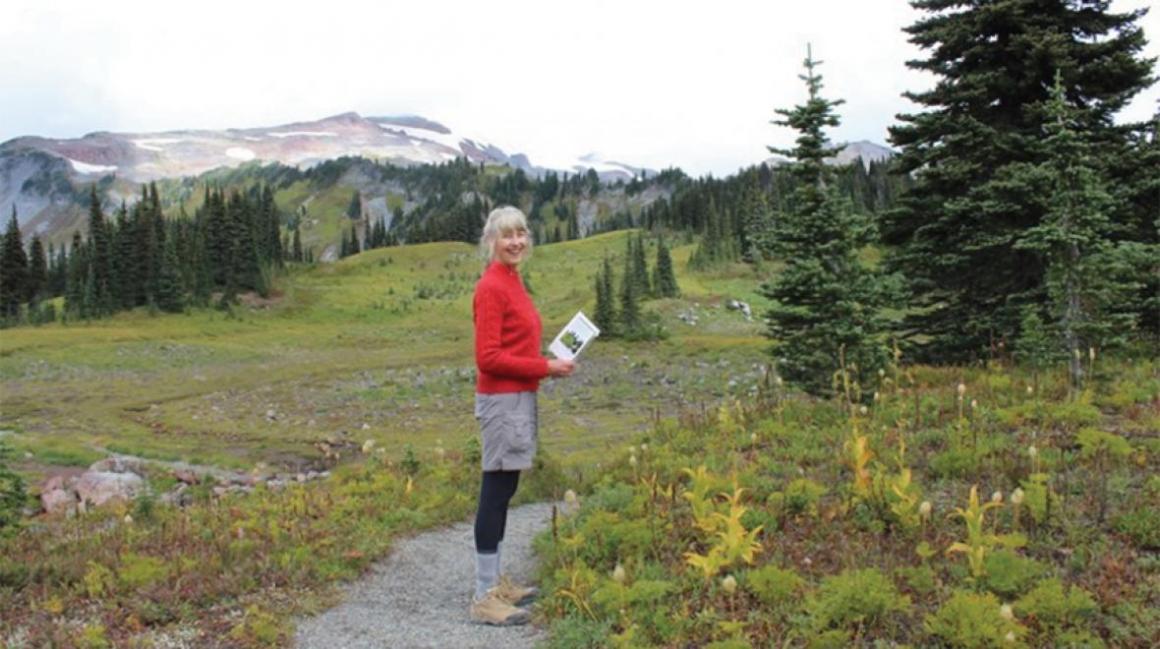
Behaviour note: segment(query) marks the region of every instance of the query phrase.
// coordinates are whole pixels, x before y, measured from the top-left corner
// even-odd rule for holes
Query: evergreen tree
[[[601,334],[607,337],[614,337],[616,333],[617,316],[615,306],[615,296],[613,286],[612,268],[609,258],[605,256],[601,269],[597,274],[595,283],[596,293],[596,304],[592,322],[601,329]]]
[[[347,217],[353,220],[360,220],[362,217],[362,205],[361,192],[356,190],[353,194],[346,212]]]
[[[113,254],[108,223],[105,218],[95,185],[92,185],[90,195],[90,209],[88,251],[88,263],[91,270],[89,274],[92,285],[91,290],[87,289],[88,293],[86,317],[98,317],[111,313],[113,309],[113,301],[111,293],[111,274]]]
[[[640,332],[642,324],[642,319],[639,302],[641,298],[638,291],[639,283],[633,275],[631,254],[625,259],[625,271],[621,283],[619,317],[618,321],[619,331],[622,335],[630,337]]]
[[[166,241],[158,277],[155,304],[163,311],[174,313],[181,312],[184,308],[184,292],[182,286],[182,279],[179,269],[179,261],[177,251],[177,244],[174,238],[170,237]]]
[[[653,285],[655,293],[658,297],[667,298],[677,297],[680,293],[675,276],[669,250],[662,237],[658,241],[657,253]]]
[[[130,219],[126,205],[123,201],[115,218],[111,223],[113,253],[111,279],[111,290],[115,307],[119,309],[134,307],[137,298],[134,281],[138,277],[139,249],[136,238],[136,225]]]
[[[300,231],[300,227],[296,224],[293,231],[292,244],[292,250],[291,257],[293,261],[300,263],[304,261],[303,251],[301,242]]]
[[[1117,310],[1135,317],[1147,348],[1160,349],[1160,174],[1155,171],[1160,168],[1160,112],[1156,112],[1149,123],[1132,134],[1128,155],[1111,159],[1114,167],[1108,175],[1111,190],[1126,213],[1125,218],[1113,218],[1119,226],[1111,235],[1124,252],[1130,251],[1135,260],[1129,260],[1136,272],[1139,288],[1116,305]]]
[[[1044,323],[1034,306],[1026,306],[1021,321],[1021,334],[1016,342],[1015,353],[1016,358],[1032,369],[1034,392],[1039,393],[1039,376],[1047,368],[1063,356],[1058,336],[1054,335],[1053,328]]]
[[[88,268],[87,255],[79,230],[74,232],[71,246],[69,250],[65,294],[65,309],[67,315],[75,317],[86,317],[82,313],[85,286]]]
[[[264,233],[263,242],[264,240],[263,260],[277,268],[283,268],[285,259],[285,250],[282,244],[281,227],[281,218],[274,200],[273,191],[269,185],[265,185],[261,191],[260,214],[260,224]]]
[[[30,245],[28,273],[26,292],[26,299],[31,302],[47,295],[49,291],[48,282],[49,278],[48,263],[44,247],[39,234],[34,234]]]
[[[13,207],[0,250],[0,319],[19,316],[21,302],[25,302],[28,292],[29,263],[24,249],[15,207]]]
[[[706,214],[703,223],[702,237],[697,247],[690,256],[688,264],[689,268],[695,270],[703,270],[709,268],[717,261],[719,245],[719,233],[718,228],[719,220],[714,199],[710,197]]]
[[[648,272],[643,234],[638,233],[633,244],[634,237],[630,234],[629,239],[631,249],[632,271],[633,277],[637,284],[636,289],[637,294],[642,300],[654,294]]]
[[[791,208],[776,224],[772,249],[787,265],[772,282],[762,287],[762,293],[774,303],[767,315],[767,335],[775,341],[773,349],[781,374],[814,395],[833,395],[835,370],[848,370],[850,378],[866,386],[889,358],[879,335],[880,324],[878,310],[883,300],[880,281],[860,264],[856,252],[873,238],[874,232],[867,218],[852,211],[837,195],[832,171],[824,161],[836,151],[827,145],[823,129],[839,125],[839,118],[833,109],[843,101],[822,98],[822,77],[814,70],[818,64],[807,49],[806,74],[801,76],[808,89],[808,101],[790,110],[777,110],[785,119],[773,122],[799,132],[793,150],[769,149],[792,158],[789,171],[797,181]]]
[[[1044,264],[1038,252],[1013,245],[1043,221],[1051,196],[1040,175],[1024,173],[1028,165],[1040,165],[1049,155],[1041,143],[1054,72],[1061,69],[1065,94],[1073,104],[1085,107],[1076,130],[1088,133],[1101,166],[1126,154],[1128,127],[1116,126],[1112,118],[1136,93],[1149,85],[1153,61],[1139,56],[1146,40],[1136,23],[1144,10],[1113,15],[1104,0],[1006,0],[1000,1],[914,0],[911,5],[929,14],[905,30],[929,56],[907,66],[938,75],[933,89],[906,95],[925,110],[898,116],[904,124],[890,128],[892,142],[902,149],[897,161],[899,171],[914,175],[914,182],[896,208],[884,214],[883,233],[892,250],[886,265],[907,278],[914,296],[905,332],[929,340],[922,345],[926,359],[952,361],[976,357],[993,343],[1016,333],[1024,306],[1045,300]]]
[[[773,215],[765,192],[762,188],[757,174],[752,174],[743,191],[742,204],[743,215],[742,223],[741,257],[748,263],[760,263],[762,259],[761,250],[765,243],[766,233],[772,226]]]
[[[1082,122],[1077,109],[1069,104],[1064,94],[1061,75],[1057,74],[1052,97],[1047,106],[1047,160],[1028,172],[1044,174],[1050,189],[1048,207],[1040,224],[1027,230],[1014,247],[1036,251],[1045,261],[1048,296],[1064,348],[1070,359],[1069,372],[1072,388],[1079,390],[1084,379],[1082,357],[1087,355],[1088,349],[1107,345],[1115,334],[1121,334],[1134,323],[1110,316],[1109,309],[1116,297],[1113,270],[1121,256],[1109,240],[1111,224],[1109,218],[1113,200],[1096,171],[1090,146],[1073,128]]]

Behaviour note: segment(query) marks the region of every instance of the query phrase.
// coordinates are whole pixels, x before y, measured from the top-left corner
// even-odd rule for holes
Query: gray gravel
[[[470,521],[418,535],[399,542],[388,557],[374,566],[363,578],[347,587],[341,604],[315,617],[298,621],[296,645],[299,649],[391,648],[406,649],[434,648],[447,649],[529,649],[546,637],[544,631],[531,625],[520,627],[496,627],[474,624],[468,618],[468,605],[474,585],[474,556],[473,527]],[[521,583],[529,583],[534,573],[534,562],[530,546],[532,537],[550,524],[551,504],[539,503],[510,509],[503,546],[503,571]]]

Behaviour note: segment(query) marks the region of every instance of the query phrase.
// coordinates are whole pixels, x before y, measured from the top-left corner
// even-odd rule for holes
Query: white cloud
[[[207,0],[197,3],[6,0],[0,5],[0,83],[6,98],[0,105],[0,140],[27,133],[68,138],[93,130],[144,132],[188,128],[242,128],[304,121],[353,110],[367,116],[413,113],[443,122],[458,133],[477,134],[510,152],[524,152],[536,159],[572,159],[591,150],[628,163],[722,174],[765,157],[765,145],[789,146],[793,133],[770,124],[774,109],[803,101],[805,91],[798,77],[808,41],[823,64],[827,96],[845,98],[836,139],[883,141],[895,114],[912,108],[899,94],[928,87],[931,80],[905,67],[905,61],[920,55],[900,29],[920,17],[907,3],[894,0],[815,0],[811,2],[598,0],[563,3],[530,0],[456,1],[450,0],[301,3]],[[1125,116],[1140,120],[1152,114],[1160,93],[1155,87],[1135,102]],[[1160,11],[1143,22],[1155,57]],[[1148,0],[1114,0],[1114,10],[1145,6]]]

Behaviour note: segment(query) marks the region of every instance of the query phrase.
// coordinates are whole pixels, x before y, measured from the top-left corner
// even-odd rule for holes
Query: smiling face
[[[495,241],[494,258],[508,266],[515,267],[522,261],[528,248],[529,239],[527,230],[521,228],[502,231]]]

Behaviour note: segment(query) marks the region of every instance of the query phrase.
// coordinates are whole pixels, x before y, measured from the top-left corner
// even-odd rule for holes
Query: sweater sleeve
[[[548,360],[538,355],[533,357],[517,356],[502,346],[503,317],[506,300],[500,292],[491,287],[480,286],[475,295],[474,300],[475,353],[477,366],[480,371],[494,376],[518,379],[540,379],[548,376]]]

